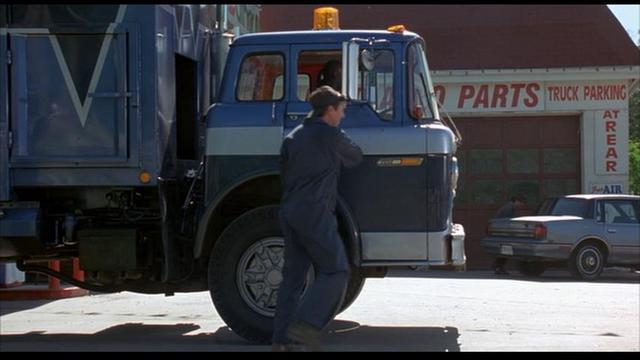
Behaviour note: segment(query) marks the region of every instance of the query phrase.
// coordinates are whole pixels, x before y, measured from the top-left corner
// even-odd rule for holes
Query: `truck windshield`
[[[407,57],[409,79],[408,80],[409,91],[408,96],[408,107],[410,116],[417,120],[434,118],[439,119],[438,109],[436,105],[432,82],[430,76],[425,54],[423,42],[417,41],[409,45]]]

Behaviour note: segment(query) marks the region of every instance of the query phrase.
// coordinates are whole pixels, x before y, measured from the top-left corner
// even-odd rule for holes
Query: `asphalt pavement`
[[[600,280],[592,282],[575,281],[567,272],[559,270],[548,271],[540,277],[530,278],[519,275],[497,276],[488,271],[469,271],[465,272],[406,270],[392,271],[384,279],[368,279],[363,291],[351,307],[339,315],[331,325],[321,351],[433,351],[437,352],[484,351],[640,351],[640,273],[618,268],[605,269]],[[251,344],[235,334],[224,324],[215,311],[208,292],[182,293],[170,297],[123,292],[114,294],[91,294],[87,296],[56,300],[0,301],[0,352],[17,351],[270,351],[268,346]]]

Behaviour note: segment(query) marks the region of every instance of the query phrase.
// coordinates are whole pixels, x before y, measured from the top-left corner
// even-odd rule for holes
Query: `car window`
[[[536,211],[536,215],[549,215],[551,212],[554,203],[557,199],[553,198],[549,198],[542,201],[538,207]]]
[[[586,213],[588,201],[584,199],[560,198],[555,204],[550,214],[551,215],[568,215],[575,216],[584,217]]]
[[[608,224],[634,224],[639,222],[638,217],[636,211],[632,202],[628,200],[605,200],[604,203],[604,222]]]

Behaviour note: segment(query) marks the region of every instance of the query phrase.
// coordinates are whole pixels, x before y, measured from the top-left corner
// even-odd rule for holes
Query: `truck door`
[[[427,261],[426,186],[425,132],[413,127],[403,127],[400,119],[402,86],[399,81],[402,68],[400,58],[401,46],[387,43],[367,50],[375,61],[372,71],[360,70],[358,76],[358,98],[349,103],[341,126],[362,149],[365,155],[362,163],[354,169],[343,169],[339,186],[339,192],[353,212],[360,229],[363,262],[397,263],[410,262],[418,263]],[[296,66],[297,78],[292,77],[291,88],[296,89],[287,109],[285,133],[298,125],[311,108],[306,98],[308,94],[317,88],[323,76],[322,72],[328,62],[342,59],[342,45],[338,44],[331,47],[322,48],[309,45],[292,46],[292,62]]]
[[[286,103],[286,75],[285,66],[288,55],[289,47],[285,45],[249,45],[232,47],[229,54],[219,101],[209,113],[209,120],[207,124],[207,155],[212,162],[208,171],[214,171],[220,167],[221,185],[233,180],[233,176],[240,176],[239,172],[256,171],[256,160],[265,166],[277,169],[277,159],[283,136],[283,122]]]
[[[8,29],[8,49],[11,55],[9,100],[10,104],[10,131],[14,135],[10,158],[13,167],[19,168],[60,166],[64,167],[93,166],[97,164],[108,164],[112,166],[138,166],[138,145],[139,124],[136,120],[138,109],[138,36],[135,26],[119,23],[35,29]]]

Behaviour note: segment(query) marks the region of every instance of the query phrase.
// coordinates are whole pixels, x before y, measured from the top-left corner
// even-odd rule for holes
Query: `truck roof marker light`
[[[140,182],[143,184],[148,184],[151,180],[151,174],[148,172],[143,170],[143,171],[140,172],[138,177]]]
[[[337,9],[332,7],[323,7],[314,9],[314,17],[313,30],[339,30],[339,13]]]
[[[399,24],[399,25],[388,26],[387,31],[392,32],[398,33],[402,33],[406,31],[406,29],[404,25]]]

